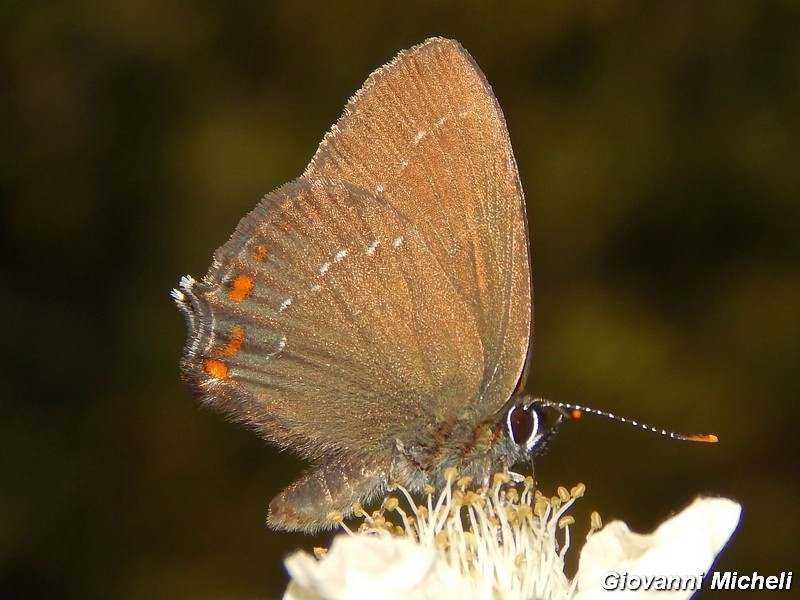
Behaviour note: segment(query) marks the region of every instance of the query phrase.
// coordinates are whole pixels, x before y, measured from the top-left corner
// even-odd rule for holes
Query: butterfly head
[[[521,453],[532,457],[543,450],[555,433],[558,427],[565,418],[570,418],[570,414],[555,403],[542,399],[525,396],[513,396],[500,412],[505,437],[517,447]]]

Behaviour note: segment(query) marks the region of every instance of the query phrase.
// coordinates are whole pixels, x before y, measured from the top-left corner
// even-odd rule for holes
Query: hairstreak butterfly
[[[524,198],[503,114],[481,70],[458,42],[435,37],[402,53],[371,75],[324,138],[303,175],[268,195],[240,222],[231,239],[216,252],[209,272],[199,281],[184,276],[173,295],[191,330],[181,363],[183,375],[202,402],[251,427],[266,440],[312,461],[310,469],[270,503],[269,524],[276,528],[310,532],[335,525],[328,517],[333,510],[348,514],[356,501],[367,502],[396,482],[413,491],[442,484],[450,466],[481,483],[533,455],[563,418],[583,408],[519,395],[525,379],[532,328],[530,262]]]

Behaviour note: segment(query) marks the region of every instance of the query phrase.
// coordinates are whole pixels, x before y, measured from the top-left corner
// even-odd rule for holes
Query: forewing
[[[475,315],[417,228],[393,207],[368,192],[339,181],[300,179],[269,195],[240,223],[231,239],[216,252],[210,272],[200,281],[185,278],[175,296],[187,316],[191,332],[182,365],[183,373],[205,402],[258,430],[268,440],[312,458],[347,449],[391,452],[398,435],[435,420],[453,419],[462,408],[458,400],[478,396],[483,376],[483,351]]]
[[[483,347],[483,386],[480,394],[461,398],[463,407],[498,410],[513,392],[523,369],[531,333],[531,287],[524,199],[503,115],[485,77],[466,51],[455,41],[435,38],[400,54],[395,60],[372,74],[347,106],[343,115],[325,138],[305,173],[306,178],[327,177],[344,180],[375,193],[413,224],[477,324]]]

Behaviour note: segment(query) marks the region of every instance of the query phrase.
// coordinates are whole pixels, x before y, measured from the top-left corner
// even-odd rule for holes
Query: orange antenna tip
[[[717,436],[713,434],[696,434],[687,436],[687,440],[692,441],[711,443],[717,443],[719,440]]]
[[[581,410],[577,409],[571,409],[570,414],[571,418],[575,420],[579,419],[583,416],[583,412]]]

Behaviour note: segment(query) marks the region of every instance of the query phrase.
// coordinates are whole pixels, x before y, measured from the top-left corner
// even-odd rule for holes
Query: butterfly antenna
[[[574,404],[555,402],[538,398],[539,402],[561,409],[572,419],[580,419],[584,413],[595,415],[636,427],[652,433],[678,440],[709,443],[714,443],[718,442],[718,437],[713,434],[684,434],[678,433],[653,426],[597,409]]]

